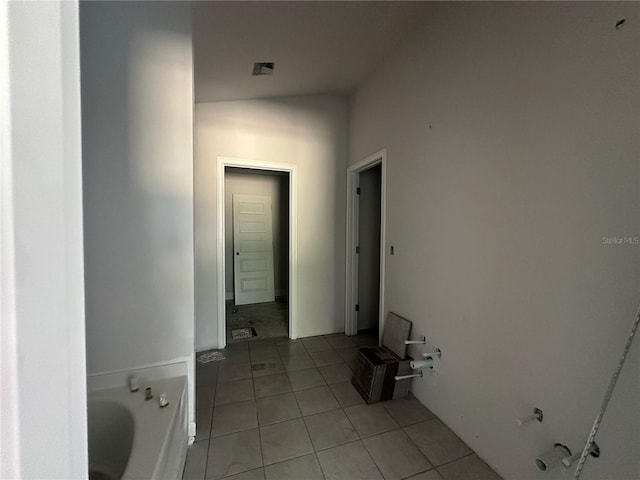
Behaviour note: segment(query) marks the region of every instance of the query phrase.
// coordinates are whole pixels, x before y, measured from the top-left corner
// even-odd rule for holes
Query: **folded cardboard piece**
[[[399,316],[391,311],[386,320],[383,333],[382,345],[377,347],[361,347],[358,352],[352,383],[367,404],[407,396],[411,380],[403,380],[397,381],[393,378],[397,375],[405,375],[411,372],[410,364],[411,358],[406,355],[407,346],[405,342],[410,337],[412,322]]]

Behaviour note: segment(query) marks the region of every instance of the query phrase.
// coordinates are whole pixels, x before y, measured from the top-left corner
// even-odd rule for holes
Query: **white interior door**
[[[275,301],[272,226],[271,198],[267,196],[247,195],[233,195],[233,214],[234,274],[234,293],[236,305],[241,305]]]

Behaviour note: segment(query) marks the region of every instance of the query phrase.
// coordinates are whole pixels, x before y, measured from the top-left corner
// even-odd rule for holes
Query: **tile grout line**
[[[296,402],[298,409],[300,413],[303,424],[313,451],[312,453],[315,458],[321,473],[324,480],[327,478],[318,456],[317,451],[313,442],[306,423],[304,420],[304,415],[301,407],[298,400],[297,396],[294,391],[294,398]],[[303,343],[303,348],[307,349],[306,348]]]
[[[351,441],[321,449],[317,449],[313,443],[304,418],[318,415],[332,411],[342,410],[350,424],[353,426],[348,416],[344,411],[344,407],[340,407],[322,412],[320,412],[305,416],[303,415],[297,399],[294,394],[295,401],[302,416],[296,418],[275,422],[264,426],[270,426],[279,424],[300,418],[303,422],[306,431],[312,446],[313,452],[318,460],[317,453],[341,446],[347,445],[361,440],[370,457],[371,455],[363,440],[394,431],[402,431],[406,434],[404,431],[404,427],[400,426],[394,429],[385,431],[362,437],[354,426],[354,430],[359,438]],[[462,459],[475,454],[473,451],[470,453],[437,466],[427,457],[409,435],[406,435],[410,442],[429,462],[432,467],[421,472],[416,472],[415,475],[435,469],[440,474],[438,469]],[[270,464],[271,465],[282,463],[309,455],[310,454],[304,454],[302,455]],[[250,430],[251,428],[247,429],[241,430],[237,432],[232,432],[216,437],[212,437],[208,440],[215,438],[220,438],[237,433]],[[411,424],[405,426],[408,427],[423,422],[418,422]],[[262,457],[262,447],[261,438],[260,436],[261,452]],[[263,468],[267,468],[264,464],[264,458],[263,461]],[[373,460],[378,469],[377,463]],[[286,392],[290,394],[295,392]],[[257,428],[261,428],[260,424]]]
[[[433,468],[437,470],[442,467],[449,465],[458,461],[464,458],[471,456],[476,455],[475,451],[472,450],[471,453],[469,453],[455,459],[449,461],[437,466],[433,465],[435,466]]]
[[[437,470],[435,466],[432,465],[432,467],[426,470],[421,471],[413,474],[409,477],[404,477],[404,479],[402,480],[409,480],[413,477],[418,476],[416,475],[421,475],[427,472],[434,471],[442,478],[444,478]]]
[[[435,469],[440,475],[439,468],[450,464],[455,462],[461,459],[475,454],[475,451],[469,447],[460,439],[461,442],[471,450],[471,453],[462,456],[439,465],[437,465],[431,460],[427,454],[422,451],[422,450],[409,434],[405,430],[405,428],[422,423],[429,422],[435,420],[439,420],[438,416],[434,416],[434,418],[427,420],[407,425],[400,428],[406,435],[409,440],[428,461],[432,465],[432,469]],[[446,426],[444,422],[440,421]]]
[[[363,438],[368,438],[379,434],[377,434],[373,434],[367,437],[361,437],[357,430],[346,413],[344,406],[340,405],[331,386],[343,383],[348,383],[348,381],[336,382],[329,384],[327,381],[320,368],[330,367],[340,365],[344,365],[352,371],[352,369],[344,359],[326,339],[323,335],[317,338],[322,338],[329,344],[329,348],[321,352],[330,351],[337,355],[341,360],[339,363],[326,365],[322,367],[318,366],[318,365],[311,355],[304,342],[301,342],[308,355],[316,365],[315,368],[320,373],[321,377],[325,383],[319,386],[307,388],[296,391],[294,390],[289,377],[289,373],[297,371],[308,370],[313,369],[314,367],[307,369],[289,371],[285,367],[285,372],[277,372],[270,375],[277,375],[282,374],[286,375],[287,383],[291,390],[288,392],[266,395],[259,398],[267,398],[282,395],[292,394],[299,412],[301,416],[299,417],[302,421],[311,445],[312,451],[320,468],[322,475],[326,480],[326,476],[319,461],[318,452],[324,451],[329,449],[338,447],[359,441],[362,443],[368,456],[373,462],[380,474],[382,473],[376,463],[372,458],[370,453],[364,444]],[[304,417],[310,417],[337,410],[341,410],[343,414],[351,426],[358,437],[357,439],[346,443],[334,445],[325,449],[318,450],[313,443]],[[334,401],[335,400],[338,407],[308,415],[304,415],[300,406],[300,403],[296,394],[297,392],[301,392],[318,387],[327,387]],[[216,406],[215,404],[215,400],[219,392],[217,388],[215,389],[213,404],[211,406],[211,417],[210,436],[208,439],[208,446],[207,459],[208,457],[208,453],[211,447],[211,440],[215,438],[219,438],[239,432],[231,432],[217,437],[213,437],[213,414]],[[264,453],[262,448],[261,433],[262,426],[259,424],[257,408],[256,409],[256,421],[258,428],[260,446],[263,472],[265,468],[264,461]],[[276,347],[278,358],[273,358],[284,364],[284,359],[294,357],[297,355],[291,355],[283,356],[281,352]],[[252,381],[253,396],[254,396],[253,400],[256,405],[258,399],[255,384],[255,378],[252,373],[251,379]],[[406,434],[403,429],[414,424],[410,424],[403,426],[397,423],[397,428],[388,431],[402,430],[401,431]],[[310,454],[304,454],[279,462],[275,462],[274,465],[280,463],[299,458],[309,455]],[[215,384],[216,388],[220,384],[231,383],[220,381],[220,376],[217,376]],[[249,349],[249,366],[251,367],[254,359]],[[283,420],[269,424],[268,426],[274,425],[296,419]],[[413,440],[407,435],[411,443],[422,453]],[[395,422],[395,420],[391,414],[385,407],[384,410]],[[350,348],[356,350],[360,347],[353,344]],[[205,479],[206,477],[206,470],[207,464],[205,464]],[[234,381],[245,380],[243,379],[231,380]],[[273,340],[273,346],[277,345]],[[246,429],[238,431],[245,431],[251,429]],[[228,402],[231,404],[239,402]],[[388,432],[380,432],[380,434],[387,433]],[[268,375],[264,375],[260,377],[265,377]],[[432,469],[437,467],[432,467]]]
[[[375,466],[383,480],[385,479],[385,477],[380,469],[380,468],[375,460],[372,456],[363,440],[361,440],[364,449],[367,454]]]
[[[210,420],[209,431],[209,437],[207,440],[207,450],[205,458],[204,479],[205,480],[207,479],[207,471],[208,467],[209,453],[211,446],[211,442],[213,426],[213,419],[215,404],[215,399],[218,393],[219,368],[219,364],[216,368],[216,379],[214,387],[215,388],[212,400]],[[196,427],[196,433],[197,431],[197,425]]]
[[[317,452],[306,423],[304,419],[304,415],[298,401],[297,397],[294,395],[297,405],[301,415],[301,419],[308,437],[312,449],[312,453],[315,457],[323,477],[326,480],[326,476],[323,469],[318,457]],[[299,458],[301,457],[296,457]]]
[[[266,473],[264,469],[265,467],[264,456],[262,444],[261,433],[261,427],[259,422],[258,409],[255,396],[256,394],[255,387],[255,383],[252,378],[252,386],[254,393],[254,402],[256,406],[256,422],[258,434],[261,460],[261,464],[263,471],[263,478],[266,478]]]
[[[407,426],[400,426],[400,428],[405,434],[409,440],[432,465],[433,469],[437,468],[434,463],[422,450],[419,446],[410,435],[406,432],[406,428],[423,423],[430,422],[430,421],[438,419],[434,413],[434,418],[406,425]]]
[[[377,463],[373,458],[367,447],[365,442],[362,440],[375,436],[384,434],[389,432],[398,430],[403,432],[405,435],[417,450],[417,451],[421,453],[431,466],[431,468],[424,471],[416,473],[415,475],[431,470],[436,469],[439,475],[440,473],[435,466],[413,440],[404,430],[404,426],[399,423],[388,410],[382,402],[383,411],[385,411],[397,426],[397,428],[383,432],[378,433],[363,437],[360,434],[354,426],[354,429],[359,437],[367,453],[373,462],[377,469],[383,479],[385,478]],[[342,407],[344,413],[348,420],[352,425],[351,420],[344,409],[344,407]],[[360,346],[355,346],[354,349],[358,350]],[[417,424],[422,422],[416,422]],[[366,403],[363,405],[367,405]]]
[[[315,456],[319,466],[324,479],[326,480],[326,474],[319,459],[318,455],[318,451],[324,451],[322,450],[318,450],[315,446],[312,439],[305,421],[304,420],[304,416],[302,413],[302,409],[299,407],[302,415],[303,423],[304,424],[312,446],[313,452]],[[333,391],[328,384],[326,384],[331,394],[334,399],[338,405],[338,409],[330,410],[328,411],[341,410],[343,414],[349,423],[352,427],[358,438],[361,442],[360,436],[355,427],[351,422],[344,409],[340,404]],[[314,415],[319,415],[327,412],[320,412]],[[320,371],[321,376],[322,376],[326,383],[326,380]],[[340,444],[333,447],[344,445],[346,444]],[[296,403],[298,400],[296,395],[296,397]],[[314,362],[315,364],[315,360],[311,357]],[[307,416],[313,416],[312,414]],[[328,448],[333,448],[332,446]],[[337,352],[333,351],[337,354]]]
[[[336,447],[341,446],[358,441],[358,440],[362,441],[363,439],[355,427],[346,413],[343,407],[339,407],[339,408],[318,413],[313,415],[308,415],[311,416],[320,415],[324,413],[331,412],[338,410],[341,410],[349,423],[352,427],[354,432],[358,438],[354,440],[349,441],[328,447],[320,449],[315,449],[314,445],[314,450],[316,453],[328,450]]]
[[[331,412],[336,410],[343,409],[339,407],[331,409],[309,415],[303,416],[292,418],[286,420],[282,420],[270,423],[263,425],[258,425],[258,427],[269,427],[281,424],[290,421],[300,419],[311,416],[319,415],[323,413]],[[220,435],[208,437],[211,439],[224,437],[238,433],[248,431],[257,427],[250,427],[239,430],[225,433]],[[247,403],[252,400],[246,400]],[[241,401],[236,403],[242,403]],[[381,433],[387,433],[386,431]],[[363,438],[369,438],[368,436]],[[206,439],[202,439],[201,442]]]

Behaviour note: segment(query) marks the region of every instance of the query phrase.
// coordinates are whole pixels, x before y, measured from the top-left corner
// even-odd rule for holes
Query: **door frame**
[[[218,329],[218,348],[223,349],[226,345],[226,300],[225,267],[225,167],[234,167],[258,170],[284,172],[289,174],[289,315],[288,320],[289,336],[292,340],[297,338],[296,326],[297,310],[297,210],[297,165],[257,160],[225,157],[217,157],[217,237],[216,241],[217,245],[218,313],[217,317]]]
[[[380,287],[379,310],[379,334],[382,334],[385,312],[384,292],[386,267],[385,263],[386,241],[386,186],[387,152],[385,148],[348,167],[347,172],[347,210],[346,215],[347,221],[346,244],[346,292],[345,315],[345,335],[357,335],[357,314],[355,310],[358,294],[358,257],[356,253],[356,247],[358,243],[359,211],[359,202],[357,192],[360,173],[372,167],[381,165],[381,203],[380,248]]]

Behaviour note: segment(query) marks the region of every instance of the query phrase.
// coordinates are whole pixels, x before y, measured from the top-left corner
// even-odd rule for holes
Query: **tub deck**
[[[140,391],[132,393],[126,386],[93,391],[88,394],[88,401],[108,401],[118,403],[130,411],[134,420],[134,438],[128,463],[121,480],[138,480],[142,478],[152,480],[180,479],[182,473],[188,441],[187,430],[187,376],[182,376],[151,381],[149,385],[140,383]],[[170,404],[160,409],[158,401],[160,393],[165,392]],[[144,400],[144,389],[148,386],[152,387],[153,395],[152,400]]]

